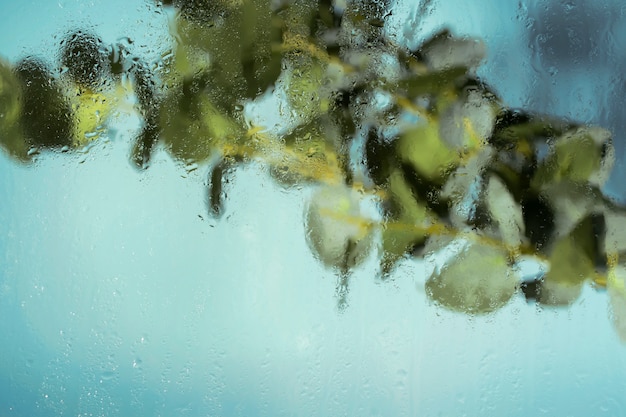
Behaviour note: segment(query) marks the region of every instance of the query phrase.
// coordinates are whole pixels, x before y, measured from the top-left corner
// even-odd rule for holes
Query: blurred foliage
[[[277,183],[286,187],[307,183],[314,187],[305,214],[307,241],[315,257],[338,274],[337,294],[342,308],[347,305],[350,272],[377,250],[382,280],[391,278],[395,267],[405,259],[443,253],[454,245],[458,250],[425,281],[426,295],[444,308],[469,314],[497,311],[517,293],[534,303],[547,306],[572,305],[585,285],[608,289],[616,330],[626,340],[626,293],[624,289],[626,241],[626,210],[603,196],[602,187],[612,169],[615,158],[610,131],[507,107],[475,71],[485,55],[485,46],[480,40],[457,37],[444,29],[411,51],[395,44],[385,36],[385,19],[392,11],[386,2],[351,1],[257,0],[171,1],[157,3],[171,12],[172,49],[157,66],[132,53],[129,44],[105,45],[97,35],[79,29],[66,35],[59,45],[59,62],[49,63],[29,56],[14,64],[0,60],[0,146],[15,159],[28,164],[39,152],[78,149],[102,135],[122,96],[131,95],[143,125],[132,146],[130,161],[139,169],[146,169],[159,146],[181,163],[208,165],[208,213],[217,218],[225,211],[225,185],[239,166],[254,161],[264,164]],[[283,125],[274,134],[247,119],[245,109],[252,103],[262,108],[273,93]],[[545,267],[539,276],[523,276],[518,264],[529,257]]]

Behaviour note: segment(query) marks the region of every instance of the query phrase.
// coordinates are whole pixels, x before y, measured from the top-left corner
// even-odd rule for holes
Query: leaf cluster
[[[377,250],[381,277],[386,280],[404,259],[442,253],[454,242],[459,249],[425,281],[426,293],[434,302],[449,309],[470,314],[494,312],[518,293],[541,305],[569,305],[577,299],[585,283],[609,288],[619,330],[624,328],[623,254],[626,248],[624,208],[608,200],[601,191],[615,161],[611,133],[604,129],[506,107],[495,92],[475,74],[486,53],[481,40],[456,37],[446,29],[434,35],[413,51],[395,44],[385,36],[385,20],[393,10],[385,1],[228,0],[200,1],[160,1],[159,6],[173,10],[171,54],[156,67],[130,53],[128,45],[104,45],[96,35],[80,31],[69,34],[60,45],[59,71],[54,72],[36,58],[26,58],[14,66],[0,62],[0,143],[10,155],[27,161],[35,149],[79,148],[100,132],[108,110],[114,108],[119,86],[130,83],[144,124],[131,150],[131,162],[143,170],[159,146],[181,163],[208,165],[207,196],[209,214],[218,217],[224,212],[224,187],[238,166],[253,161],[265,164],[276,182],[284,186],[311,184],[315,188],[304,217],[310,249],[323,264],[337,271],[339,304],[346,305],[350,272]],[[246,113],[247,106],[278,103],[282,125],[273,131],[253,123]],[[524,276],[518,266],[529,258],[545,266],[538,276]],[[379,217],[366,214],[373,201]]]

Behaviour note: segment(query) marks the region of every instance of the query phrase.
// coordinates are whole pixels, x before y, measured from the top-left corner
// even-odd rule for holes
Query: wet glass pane
[[[626,7],[618,0],[501,2],[475,1],[255,0],[229,1],[17,1],[2,6],[0,25],[0,416],[246,416],[623,415],[626,411],[626,215],[623,52],[626,41]]]

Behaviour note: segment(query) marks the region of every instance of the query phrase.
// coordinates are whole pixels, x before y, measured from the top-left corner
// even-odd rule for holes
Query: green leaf
[[[604,245],[604,251],[606,254],[615,255],[626,253],[626,213],[623,209],[619,210],[614,208],[609,208],[604,211],[604,213],[606,224],[606,229]]]
[[[546,306],[557,307],[565,307],[574,303],[580,296],[585,281],[575,282],[564,282],[549,280],[542,280],[538,289],[537,300],[539,304]]]
[[[312,29],[314,28],[318,5],[316,1],[304,0],[290,0],[284,12],[286,28],[288,32],[302,36],[307,38],[313,36]]]
[[[389,0],[375,1],[363,1],[359,0],[349,2],[349,6],[346,7],[341,26],[342,31],[341,38],[344,47],[349,46],[355,49],[373,48],[384,43],[383,29],[389,10]],[[346,2],[340,1],[334,5],[345,5]]]
[[[139,169],[146,169],[149,165],[153,150],[160,137],[160,130],[157,124],[149,122],[145,123],[135,141],[132,149],[130,158],[133,165]]]
[[[390,195],[389,197],[394,208],[395,216],[398,218],[406,219],[414,224],[422,222],[431,216],[428,209],[417,197],[413,192],[400,169],[394,169],[390,175],[388,188]]]
[[[16,65],[16,74],[21,83],[23,100],[21,120],[22,128],[29,142],[33,146],[51,149],[59,149],[66,146],[71,146],[73,142],[73,113],[69,102],[63,94],[58,82],[44,62],[36,58],[27,57]]]
[[[382,254],[380,262],[381,266],[381,274],[383,278],[388,277],[393,270],[397,262],[410,253],[416,248],[423,245],[426,240],[427,236],[424,232],[402,221],[395,222],[393,221],[387,221],[384,226],[381,239],[381,248]]]
[[[316,118],[327,112],[330,108],[330,92],[327,87],[326,65],[315,58],[304,56],[299,56],[290,58],[290,64],[287,71],[286,86],[285,90],[289,104],[294,111],[302,121],[306,122]]]
[[[554,209],[549,202],[547,197],[543,195],[539,195],[532,193],[527,193],[522,196],[521,203],[526,235],[534,249],[539,253],[543,253],[554,235],[555,229],[555,213]]]
[[[434,35],[419,48],[419,52],[430,68],[436,71],[459,67],[475,69],[486,56],[486,49],[485,44],[481,40],[469,38],[455,37],[448,30],[444,30]]]
[[[574,182],[568,180],[564,180],[560,182],[545,185],[541,194],[549,203],[555,212],[554,227],[553,234],[557,236],[563,236],[567,235],[588,215],[599,210],[603,201],[601,193],[597,188],[592,187],[587,184]]]
[[[575,229],[568,235],[562,237],[554,243],[548,260],[549,264],[549,270],[544,277],[540,290],[538,300],[541,304],[555,306],[563,306],[572,304],[579,296],[584,282],[594,275],[594,261],[596,257],[597,246],[594,237],[593,217],[589,216],[579,223]]]
[[[542,115],[536,115],[515,109],[502,108],[497,116],[493,134],[489,141],[495,146],[502,149],[510,148],[512,145],[525,148],[526,151],[533,149],[536,141],[555,138],[561,135],[575,127],[575,125],[568,121]]]
[[[424,204],[418,200],[407,183],[400,169],[396,169],[390,174],[388,186],[389,197],[392,207],[392,213],[385,222],[382,233],[382,247],[381,268],[383,276],[389,275],[397,261],[417,247],[424,243],[428,235],[425,231],[427,223],[434,217],[431,212]]]
[[[449,173],[458,163],[461,159],[459,153],[451,149],[440,139],[439,132],[439,125],[435,121],[426,123],[422,122],[415,127],[403,132],[397,141],[397,150],[398,154],[403,160],[407,162],[422,176],[432,182],[438,183],[442,183]]]
[[[525,232],[525,225],[521,206],[513,197],[501,179],[495,175],[491,175],[488,180],[485,191],[485,202],[491,218],[497,225],[500,237],[505,245],[510,248],[517,248],[522,245]]]
[[[178,9],[180,14],[187,20],[191,20],[199,24],[209,24],[215,17],[219,13],[224,11],[219,9],[223,8],[222,1],[190,0],[161,0],[164,5],[173,5]]]
[[[306,209],[305,218],[305,224],[307,232],[307,241],[311,249],[318,259],[325,265],[346,274],[365,259],[371,250],[373,225],[371,220],[364,213],[361,206],[361,196],[354,190],[344,185],[336,186],[322,186],[313,194]]]
[[[426,294],[438,304],[448,309],[469,314],[483,314],[493,312],[506,304],[516,291],[517,281],[507,261],[507,253],[500,248],[471,242],[461,253],[454,257],[444,266],[433,273],[426,283]]]
[[[31,160],[28,155],[29,147],[25,139],[20,123],[22,93],[20,83],[18,79],[7,62],[0,60],[0,146],[13,157],[24,162]]]
[[[609,271],[607,283],[607,291],[609,296],[610,314],[614,327],[620,339],[624,343],[626,343],[626,267],[622,264],[617,264],[612,266]]]
[[[234,168],[233,165],[233,161],[229,158],[222,158],[209,169],[207,201],[209,215],[214,218],[220,218],[224,211],[224,205],[226,194],[224,187],[230,180]]]
[[[75,83],[84,88],[97,89],[101,87],[106,79],[110,74],[109,62],[107,60],[102,40],[95,35],[81,30],[79,30],[67,35],[61,42],[61,64],[66,67],[68,73]]]
[[[494,154],[494,149],[490,145],[485,145],[468,159],[466,160],[465,164],[460,165],[450,174],[441,190],[439,198],[449,202],[450,208],[449,214],[451,223],[458,228],[462,228],[468,224],[472,218],[476,218],[476,212],[483,202],[479,200],[480,187],[483,186],[481,180],[485,171],[493,160]]]
[[[187,163],[205,161],[215,153],[224,151],[224,147],[236,147],[245,136],[245,130],[240,124],[212,103],[206,95],[197,93],[182,86],[180,92],[172,88],[164,99],[161,106],[160,124],[162,128],[162,138],[167,148],[175,158]]]
[[[593,127],[583,127],[564,134],[555,141],[550,153],[541,163],[532,181],[532,187],[539,189],[546,184],[564,181],[581,182],[588,182],[595,185],[602,185],[607,178],[614,161],[614,152],[611,142],[611,134],[604,129]]]
[[[378,132],[375,128],[370,128],[367,135],[365,143],[366,164],[368,173],[370,177],[376,185],[381,186],[387,182],[392,171],[400,166],[400,162],[396,153],[396,148],[393,142],[387,141],[380,137]]]
[[[456,90],[457,86],[467,79],[467,70],[463,67],[455,67],[449,69],[423,74],[413,74],[406,79],[399,82],[393,89],[397,89],[403,92],[410,98],[417,98],[426,95],[437,95],[450,90]]]
[[[241,58],[243,75],[247,84],[246,97],[250,99],[254,98],[265,91],[277,81],[282,69],[282,60],[283,56],[278,47],[282,42],[284,28],[285,24],[281,14],[272,13],[269,0],[259,0],[249,1],[243,3],[242,10],[241,27],[242,39]]]
[[[319,117],[296,127],[293,131],[283,137],[284,143],[276,146],[276,152],[268,152],[266,160],[270,166],[270,174],[282,185],[288,186],[301,185],[308,182],[328,182],[343,181],[347,182],[347,178],[345,166],[347,157],[336,153],[342,150],[340,146],[340,136],[339,127],[325,117]]]
[[[182,13],[176,22],[176,36],[180,41],[175,52],[174,65],[177,73],[183,77],[192,76],[199,72],[210,71],[212,80],[211,93],[215,104],[226,109],[233,108],[237,103],[256,97],[276,82],[281,72],[282,56],[280,49],[285,25],[282,14],[273,12],[271,2],[267,0],[244,0],[239,2],[227,2],[205,6],[208,10],[201,14],[204,18],[198,19],[191,13]]]
[[[159,107],[160,103],[157,97],[156,86],[151,74],[145,64],[141,63],[137,63],[131,70],[133,81],[133,86],[139,106],[139,111],[143,119],[143,125],[140,133],[136,139],[131,155],[131,160],[138,169],[147,168],[151,158],[152,152],[159,139],[161,128],[159,121]]]
[[[491,135],[494,126],[496,115],[496,108],[493,96],[484,91],[476,89],[470,89],[465,91],[460,99],[455,101],[441,112],[439,120],[440,137],[451,149],[462,149],[470,144],[477,146],[478,143],[484,143]]]
[[[329,29],[338,29],[341,23],[342,13],[337,10],[333,4],[334,2],[330,0],[319,0],[317,12],[312,27],[311,33],[314,34],[320,31],[328,32]]]
[[[495,116],[493,105],[484,93],[476,90],[466,92],[461,100],[454,97],[444,96],[437,100],[437,115],[428,115],[418,122],[416,126],[401,133],[397,143],[397,151],[402,160],[408,162],[415,170],[419,176],[433,183],[442,185],[453,170],[460,164],[465,163],[464,158],[486,146],[486,137],[490,134]]]
[[[555,242],[549,257],[550,269],[546,275],[545,279],[569,283],[576,283],[581,282],[592,276],[594,269],[593,259],[595,259],[593,220],[591,215],[580,222],[574,230],[569,235],[562,237]]]

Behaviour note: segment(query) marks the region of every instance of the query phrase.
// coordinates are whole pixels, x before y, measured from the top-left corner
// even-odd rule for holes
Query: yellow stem
[[[414,103],[407,98],[403,96],[398,94],[394,94],[393,97],[398,105],[403,109],[408,112],[417,116],[423,118],[429,122],[432,122],[433,117],[425,108]]]
[[[347,73],[356,71],[354,67],[344,62],[337,57],[330,55],[323,49],[313,43],[306,37],[293,33],[286,33],[282,44],[277,46],[276,49],[280,52],[304,52],[317,59],[325,63],[338,65]]]
[[[312,179],[319,182],[329,184],[340,184],[345,176],[340,167],[338,158],[335,152],[324,149],[323,158],[315,157],[286,145],[278,139],[264,133],[262,127],[256,126],[246,132],[246,140],[241,143],[234,143],[226,140],[220,146],[222,154],[227,157],[237,157],[253,159],[259,159],[272,166],[283,166],[291,173],[307,179]]]

